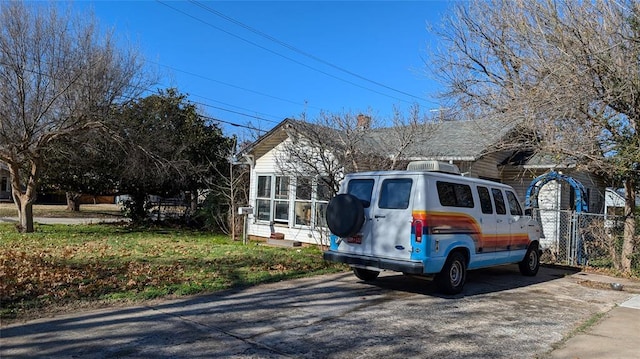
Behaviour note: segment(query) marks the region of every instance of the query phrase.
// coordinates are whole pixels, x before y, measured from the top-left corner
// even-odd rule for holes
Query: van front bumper
[[[422,262],[397,260],[392,259],[380,258],[354,254],[345,253],[341,253],[333,251],[324,251],[323,256],[324,260],[348,264],[350,265],[390,270],[410,274],[424,274],[424,267]]]

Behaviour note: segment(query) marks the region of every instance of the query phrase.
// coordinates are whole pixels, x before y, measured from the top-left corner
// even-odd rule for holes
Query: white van
[[[382,269],[417,275],[433,275],[440,290],[448,294],[456,294],[463,290],[467,270],[519,262],[521,274],[535,276],[539,268],[539,249],[540,225],[525,213],[512,187],[495,182],[461,176],[455,165],[432,161],[411,162],[406,171],[379,171],[348,174],[341,185],[339,193],[329,202],[326,213],[328,227],[332,232],[329,250],[322,253],[325,260],[349,264],[358,278],[368,281],[376,279]]]

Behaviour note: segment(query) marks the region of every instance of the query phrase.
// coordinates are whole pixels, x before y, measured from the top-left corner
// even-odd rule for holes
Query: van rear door
[[[372,251],[373,232],[371,226],[373,221],[369,220],[375,196],[373,195],[377,190],[378,176],[368,176],[348,179],[346,190],[347,193],[359,199],[363,206],[365,219],[362,227],[357,234],[351,237],[343,239],[340,246],[341,251],[363,255],[371,255]]]
[[[411,258],[412,247],[411,242],[411,235],[412,213],[414,193],[418,179],[416,175],[403,175],[399,174],[392,177],[379,177],[369,215],[365,222],[370,222],[373,241],[371,243],[372,255],[380,257],[407,260]]]

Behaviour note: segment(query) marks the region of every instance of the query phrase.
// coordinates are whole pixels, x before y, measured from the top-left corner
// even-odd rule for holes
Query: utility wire
[[[244,28],[254,33],[280,45],[297,53],[333,68],[362,80],[387,89],[421,101],[425,99],[401,90],[399,90],[374,80],[370,79],[327,61],[276,38],[226,15],[198,1],[192,0],[188,1],[226,20]]]
[[[228,35],[248,43],[262,49],[275,55],[286,59],[299,65],[335,79],[378,94],[387,97],[406,103],[412,104],[413,102],[369,88],[356,83],[336,76],[311,66],[275,51],[249,40],[225,30],[206,21],[185,12],[160,0],[155,0],[159,3],[175,11],[193,19]]]
[[[260,129],[252,126],[240,124],[230,121],[223,120],[206,115],[198,114],[203,118],[231,125],[235,127],[248,128],[246,129],[254,130],[260,132],[267,132],[267,130]],[[195,101],[187,100],[192,103],[211,107],[237,114],[262,120],[274,123],[279,123],[279,122],[256,116],[243,113],[236,111],[223,108],[203,103],[200,103]],[[50,75],[38,70],[26,69],[26,68],[22,71],[55,80],[59,80]],[[130,86],[137,89],[155,94],[158,90],[132,85]],[[135,98],[128,96],[122,95],[118,97],[124,100],[136,100],[139,98]],[[1,66],[9,65],[8,63],[0,62]]]
[[[150,63],[160,66],[165,67],[174,71],[183,73],[209,81],[217,83],[256,94],[274,99],[285,102],[297,105],[305,105],[298,102],[267,94],[259,91],[249,89],[232,84],[201,75],[191,72],[179,69],[172,66],[167,65],[158,63],[153,61],[147,61]],[[307,107],[318,109],[321,110],[321,108],[310,106]]]

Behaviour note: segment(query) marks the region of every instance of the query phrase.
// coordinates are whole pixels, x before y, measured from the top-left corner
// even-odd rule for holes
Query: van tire
[[[327,224],[331,232],[332,233],[340,237],[351,237],[358,233],[364,223],[364,208],[361,201],[356,197],[349,194],[338,194],[329,201],[326,211],[326,216]]]
[[[535,276],[539,270],[540,264],[540,252],[538,248],[538,245],[534,243],[530,245],[527,251],[523,260],[519,264],[519,269],[522,275],[529,276]]]
[[[440,273],[436,277],[436,284],[441,292],[452,295],[462,292],[466,278],[466,260],[464,255],[460,252],[453,252],[448,257]]]
[[[353,267],[353,271],[356,277],[364,281],[372,281],[376,279],[379,275],[380,273],[379,271],[369,270],[361,268]]]

